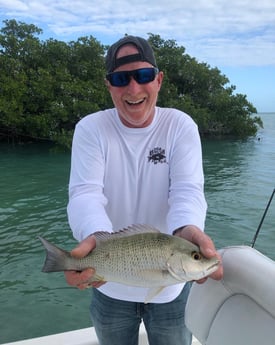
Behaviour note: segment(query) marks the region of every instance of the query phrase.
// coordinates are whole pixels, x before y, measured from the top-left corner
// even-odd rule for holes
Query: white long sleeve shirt
[[[123,125],[115,109],[110,109],[86,116],[77,124],[73,139],[71,169],[69,189],[68,219],[75,238],[80,241],[97,230],[115,231],[133,224],[147,224],[153,226],[166,233],[172,234],[175,229],[190,224],[195,225],[203,230],[206,212],[206,203],[203,190],[204,181],[202,164],[201,145],[197,127],[193,120],[186,114],[174,109],[156,107],[154,119],[150,125],[144,128],[130,128]],[[134,287],[108,282],[100,288],[103,293],[113,298],[138,302],[143,302],[147,293],[148,289]],[[163,303],[173,300],[180,292],[184,285],[178,284],[166,288],[150,302]]]

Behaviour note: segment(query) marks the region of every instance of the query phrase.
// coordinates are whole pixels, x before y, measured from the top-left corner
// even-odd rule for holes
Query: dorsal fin
[[[160,231],[152,226],[140,224],[137,224],[130,226],[121,230],[117,231],[111,233],[103,231],[98,231],[92,234],[95,236],[96,240],[97,243],[113,239],[121,238],[131,236],[140,233],[159,233]]]

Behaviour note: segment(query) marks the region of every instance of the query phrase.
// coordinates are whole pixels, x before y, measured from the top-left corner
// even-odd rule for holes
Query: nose
[[[139,90],[141,86],[133,77],[132,75],[130,78],[130,81],[128,85],[127,86],[128,90],[132,92],[135,92]]]

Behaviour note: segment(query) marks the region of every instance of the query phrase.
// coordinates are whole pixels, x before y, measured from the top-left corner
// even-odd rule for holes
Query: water
[[[90,297],[88,290],[80,291],[67,286],[62,273],[48,274],[41,273],[44,257],[44,251],[36,235],[42,235],[68,249],[72,248],[75,244],[70,232],[66,217],[67,189],[70,161],[70,154],[52,152],[47,145],[27,145],[16,147],[0,145],[0,316],[1,322],[0,343],[8,342],[86,327],[90,326],[88,307]],[[218,248],[230,245],[251,243],[270,196],[275,186],[275,114],[262,114],[265,128],[259,132],[258,137],[245,141],[220,141],[214,140],[203,141],[206,194],[208,205],[208,214],[206,224],[207,231],[213,238]],[[275,197],[265,219],[255,246],[259,250],[275,260]]]
[[[264,122],[264,129],[260,130],[257,137],[246,141],[211,141],[203,142],[205,178],[205,190],[208,203],[208,212],[206,224],[207,232],[213,237],[218,248],[230,245],[239,244],[251,244],[254,236],[270,197],[275,187],[275,114],[262,114],[261,116]],[[257,249],[275,260],[275,197],[274,197],[260,231],[255,247]]]

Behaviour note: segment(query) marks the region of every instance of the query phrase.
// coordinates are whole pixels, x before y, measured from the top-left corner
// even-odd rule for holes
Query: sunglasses
[[[129,71],[121,71],[109,73],[106,75],[106,79],[109,81],[112,86],[118,87],[122,87],[127,86],[130,82],[132,76],[138,84],[145,84],[153,81],[159,72],[158,68],[142,68],[140,69]]]

